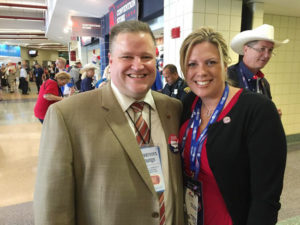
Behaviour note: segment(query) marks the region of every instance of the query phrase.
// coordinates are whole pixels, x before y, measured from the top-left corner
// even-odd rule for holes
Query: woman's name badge
[[[203,204],[202,187],[202,183],[189,177],[185,174],[184,175],[184,183],[185,211],[187,215],[187,217],[188,225],[203,225],[204,223]]]
[[[197,225],[198,209],[198,197],[190,188],[186,188],[185,197],[185,202],[187,214],[188,224],[191,225]]]
[[[165,185],[162,170],[162,168],[160,156],[160,150],[158,146],[153,146],[151,147],[143,147],[141,148],[142,154],[146,163],[150,176],[156,192],[163,192],[165,189]]]

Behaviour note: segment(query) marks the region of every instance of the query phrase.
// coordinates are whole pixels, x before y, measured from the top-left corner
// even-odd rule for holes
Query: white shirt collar
[[[125,95],[121,93],[118,89],[114,84],[112,80],[111,83],[112,90],[124,113],[125,112],[126,112],[129,107],[136,101],[135,99]],[[149,89],[144,98],[139,101],[143,101],[148,104],[149,104],[154,111],[156,111],[156,108],[153,97],[151,93],[151,89]]]

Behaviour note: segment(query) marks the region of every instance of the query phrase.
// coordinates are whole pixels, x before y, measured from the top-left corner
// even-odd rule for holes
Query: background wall
[[[275,39],[280,41],[289,38],[291,42],[274,50],[277,55],[272,57],[270,61],[263,70],[271,86],[271,91],[273,96],[273,100],[279,109],[280,107],[283,113],[282,120],[286,134],[288,135],[293,134],[300,134],[300,17],[293,17],[276,15],[264,14],[264,23],[273,25],[275,29]]]
[[[32,57],[28,55],[28,48],[21,47],[21,56],[22,60],[29,60],[30,64],[31,67],[33,63],[33,62],[37,61],[41,66],[44,60],[45,61],[56,61],[56,60],[58,57],[58,53],[57,51],[47,50],[39,50],[38,48],[38,56],[36,57]]]
[[[185,37],[186,37],[193,31],[203,26],[209,26],[221,32],[229,45],[230,41],[236,34],[240,32],[241,24],[242,2],[241,0],[164,0],[164,65],[170,63],[175,64],[180,72],[181,72],[179,60],[179,53],[180,47]],[[180,38],[172,39],[171,36],[171,29],[180,26]],[[238,61],[238,55],[229,49],[233,64]]]

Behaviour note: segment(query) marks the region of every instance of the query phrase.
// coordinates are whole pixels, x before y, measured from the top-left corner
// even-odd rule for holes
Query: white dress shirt
[[[27,74],[26,69],[22,68],[21,67],[20,73],[20,77],[22,77],[26,78],[27,76]]]

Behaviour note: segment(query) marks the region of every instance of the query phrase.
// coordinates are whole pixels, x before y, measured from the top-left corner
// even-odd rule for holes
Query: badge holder
[[[204,213],[203,204],[202,187],[202,183],[198,181],[193,179],[194,178],[187,176],[184,172],[184,187],[185,207],[185,211],[187,215],[187,217],[188,225],[203,225],[204,223]]]
[[[140,148],[145,161],[153,184],[156,192],[160,193],[165,191],[165,184],[162,169],[162,167],[160,155],[160,150],[158,146],[144,146]]]

